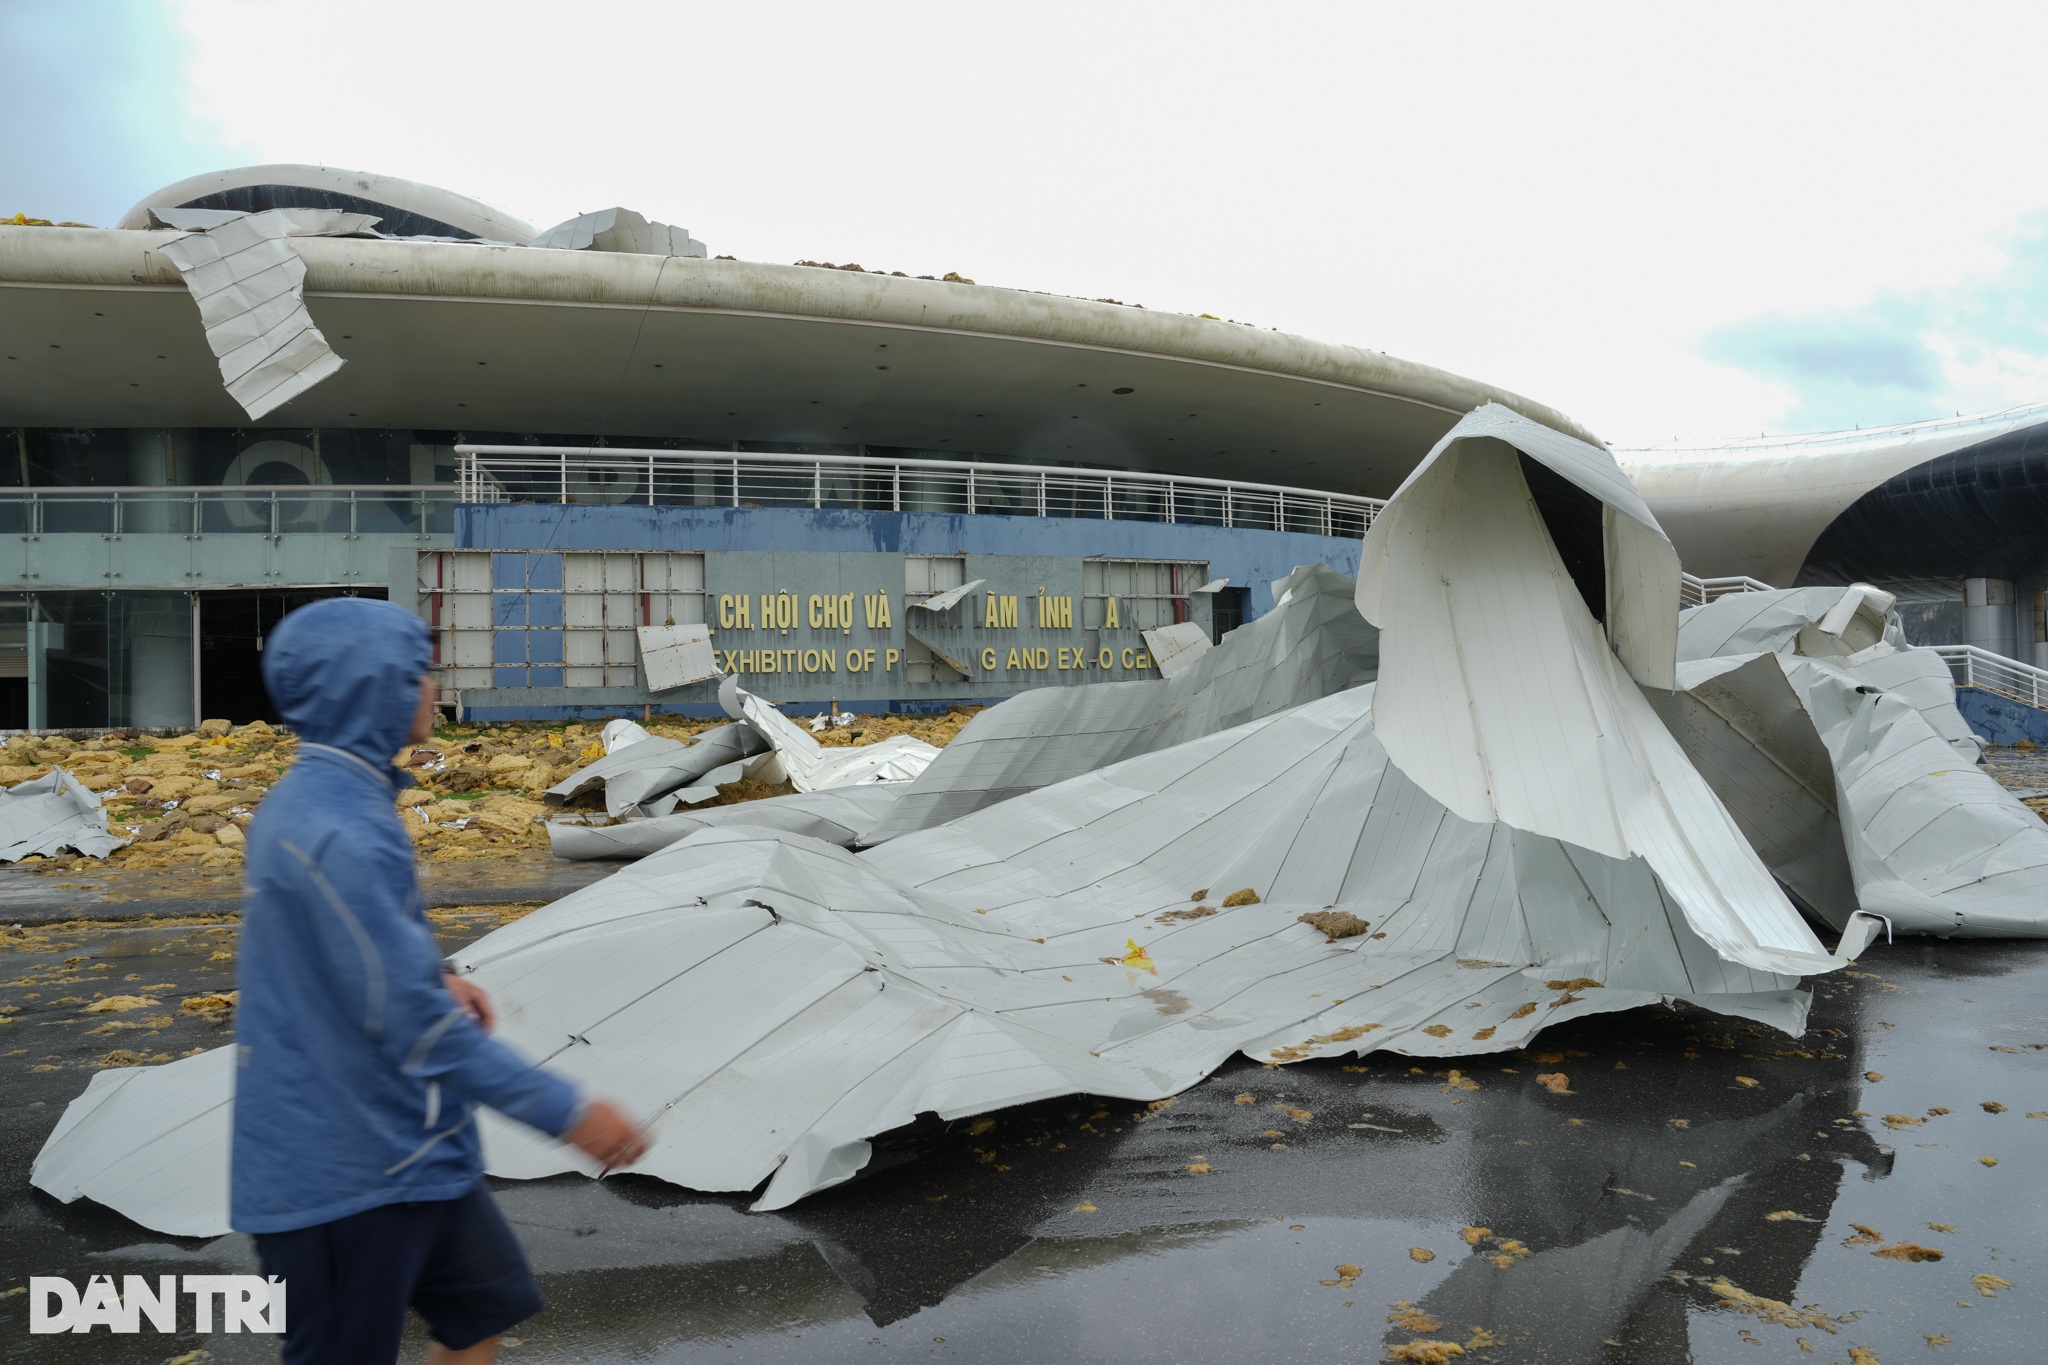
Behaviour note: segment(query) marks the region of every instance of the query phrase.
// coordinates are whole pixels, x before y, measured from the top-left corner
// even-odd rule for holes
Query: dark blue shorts
[[[286,1285],[287,1329],[281,1358],[289,1365],[366,1365],[397,1360],[407,1308],[420,1312],[434,1340],[457,1351],[493,1336],[540,1311],[544,1303],[521,1246],[482,1180],[458,1199],[385,1205],[310,1228],[255,1236],[263,1274],[282,1278]]]

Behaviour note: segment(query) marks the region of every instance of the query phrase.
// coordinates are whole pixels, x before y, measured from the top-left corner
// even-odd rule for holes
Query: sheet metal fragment
[[[52,856],[67,850],[100,859],[131,841],[111,834],[107,815],[99,796],[63,768],[53,768],[50,772],[0,792],[0,863],[11,863],[30,856]]]

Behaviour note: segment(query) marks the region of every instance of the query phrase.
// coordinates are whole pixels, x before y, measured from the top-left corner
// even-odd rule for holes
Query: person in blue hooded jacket
[[[390,602],[338,597],[292,611],[268,637],[261,671],[274,706],[299,737],[297,762],[261,805],[249,831],[236,1032],[238,1059],[231,1160],[231,1224],[254,1236],[264,1272],[285,1281],[288,1363],[395,1361],[408,1307],[422,1314],[433,1340],[430,1361],[492,1361],[501,1332],[543,1306],[522,1250],[484,1184],[474,1106],[482,1105],[581,1148],[608,1169],[636,1161],[647,1142],[639,1126],[611,1102],[580,1097],[575,1087],[492,1038],[493,1008],[480,987],[444,972],[394,797],[411,780],[391,765],[401,745],[430,738],[434,718],[430,634],[418,618]]]

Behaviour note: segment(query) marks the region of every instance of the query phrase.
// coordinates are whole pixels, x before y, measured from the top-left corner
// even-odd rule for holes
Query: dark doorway
[[[382,589],[298,588],[248,591],[210,591],[200,594],[200,664],[201,708],[206,718],[223,718],[240,725],[259,718],[275,724],[280,720],[261,681],[262,642],[289,611],[318,600],[343,596],[386,597]]]
[[[1250,589],[1243,587],[1226,587],[1214,593],[1212,601],[1212,639],[1219,644],[1226,634],[1244,624],[1249,605]]]

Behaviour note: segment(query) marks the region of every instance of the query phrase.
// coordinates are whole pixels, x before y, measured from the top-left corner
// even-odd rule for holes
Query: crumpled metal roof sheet
[[[962,816],[996,802],[1129,758],[1196,738],[1372,680],[1378,663],[1378,632],[1361,619],[1352,604],[1353,582],[1318,564],[1290,576],[1279,607],[1229,636],[1229,648],[1207,651],[1173,678],[1038,689],[1024,693],[976,717],[917,778],[891,812],[862,837],[873,844]]]
[[[1799,1032],[1809,1003],[1798,978],[1843,966],[1875,933],[1872,906],[1965,904],[1984,915],[2048,887],[2037,844],[1976,788],[1945,785],[1954,753],[1908,698],[1857,686],[1852,671],[1892,658],[1867,646],[1835,661],[1756,652],[1670,666],[1669,729],[1620,655],[1616,633],[1653,638],[1627,567],[1656,564],[1660,549],[1615,535],[1629,509],[1601,502],[1608,611],[1604,628],[1567,570],[1497,413],[1440,452],[1391,505],[1358,595],[1384,618],[1378,637],[1349,606],[1344,580],[1318,568],[1291,577],[1277,610],[1166,682],[1070,689],[1065,713],[1027,696],[990,711],[961,735],[961,758],[923,811],[864,853],[843,846],[867,811],[810,797],[693,816],[695,831],[606,880],[490,934],[456,958],[498,1000],[506,1038],[648,1119],[657,1143],[637,1170],[698,1189],[762,1191],[755,1208],[776,1209],[858,1172],[876,1135],[929,1111],[947,1119],[1072,1091],[1150,1101],[1191,1085],[1236,1051],[1271,1063],[1380,1050],[1445,1057],[1519,1047],[1552,1022],[1677,999]],[[63,1199],[89,1195],[148,1225],[194,1228],[207,1190],[225,1206],[224,1160],[169,1131],[226,1094],[225,1063],[196,1059],[97,1077],[38,1159],[36,1183]],[[570,1149],[486,1116],[489,1169],[516,1178],[591,1168]],[[1764,829],[1763,853],[1840,913],[1844,934],[1832,952],[1813,937],[1743,834]],[[1578,488],[1613,490],[1590,449],[1551,453]],[[1388,677],[1260,708],[1357,668],[1370,656]],[[1480,632],[1507,667],[1485,673],[1455,656],[1457,638]],[[1466,709],[1463,723],[1427,728],[1441,713],[1423,682]],[[176,1083],[179,1105],[158,1116],[141,1098]],[[914,784],[872,799],[899,814],[919,796]],[[1812,616],[1846,632],[1863,608]],[[122,1165],[127,1152],[153,1169],[147,1182]],[[159,1161],[154,1132],[180,1160]]]
[[[111,834],[102,800],[65,769],[53,768],[50,772],[0,792],[0,863],[11,863],[32,855],[52,856],[66,849],[94,858],[103,858],[130,841]]]
[[[1142,631],[1141,635],[1162,678],[1172,678],[1214,647],[1207,630],[1198,622],[1188,621]]]
[[[740,724],[752,727],[773,750],[773,761],[762,763],[759,780],[773,782],[787,779],[799,794],[864,784],[906,782],[923,773],[940,752],[935,746],[909,735],[895,735],[869,745],[828,748],[766,701],[742,689],[733,676],[720,683],[720,706]]]
[[[338,371],[345,362],[331,348],[303,305],[304,264],[288,239],[296,235],[354,235],[376,221],[359,214],[293,209],[252,214],[197,210],[163,210],[157,215],[177,224],[220,219],[156,249],[180,271],[199,309],[208,344],[218,359],[225,388],[253,419],[261,417]]]
[[[702,829],[746,825],[784,830],[847,848],[857,846],[861,832],[883,817],[908,787],[900,783],[870,783],[632,820],[602,827],[553,822],[547,827],[554,855],[568,860],[630,860],[647,856]]]
[[[2048,937],[2048,825],[1975,765],[1979,748],[1956,712],[1951,674],[1939,655],[1907,645],[1896,614],[1865,599],[1860,588],[1824,587],[1731,595],[1684,613],[1679,652],[1727,651],[1679,665],[1684,697],[1659,708],[1710,711],[1723,718],[1722,732],[1703,745],[1699,727],[1674,719],[1673,728],[1775,873],[1828,921],[1839,926],[1855,908],[1885,916],[1896,930],[1946,936]]]
[[[630,722],[615,722],[606,728],[607,754],[573,773],[543,793],[547,804],[563,804],[601,783],[604,788],[607,812],[613,819],[701,781],[733,763],[769,752],[769,745],[756,729],[744,723],[718,726],[683,741],[652,735]]]

